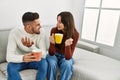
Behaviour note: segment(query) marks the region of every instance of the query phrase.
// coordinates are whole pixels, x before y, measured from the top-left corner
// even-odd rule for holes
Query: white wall
[[[32,11],[37,12],[40,14],[40,20],[42,25],[52,25],[56,24],[56,17],[59,12],[64,11],[70,11],[71,6],[70,5],[71,2],[68,0],[0,0],[0,27],[7,27],[11,26],[15,27],[23,25],[22,24],[21,18],[23,14],[24,13],[28,11]]]
[[[82,24],[83,15],[84,5],[84,0],[72,0],[71,4],[72,2],[71,7],[72,5],[71,11],[73,14],[75,21],[76,27],[79,31],[80,32],[81,32]]]
[[[57,14],[61,12],[62,11],[68,11],[72,12],[75,19],[75,23],[78,30],[80,30],[81,27],[79,26],[83,26],[80,24],[82,23],[83,7],[84,0],[46,0],[48,1],[44,0],[0,0],[0,27],[13,27],[22,26],[22,22],[21,18],[24,13],[28,11],[32,11],[37,12],[40,14],[40,20],[42,25],[55,25],[56,23],[56,18]]]

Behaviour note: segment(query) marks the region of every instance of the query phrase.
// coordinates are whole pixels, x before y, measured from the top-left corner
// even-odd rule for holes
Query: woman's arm
[[[54,35],[53,35],[55,32],[55,28],[52,28],[50,35],[50,40],[49,53],[50,55],[54,55],[55,53],[55,46]]]
[[[65,46],[65,53],[64,54],[66,59],[68,60],[72,58],[74,51],[75,48],[79,38],[79,33],[77,33],[74,38],[73,41],[74,42],[70,45]]]

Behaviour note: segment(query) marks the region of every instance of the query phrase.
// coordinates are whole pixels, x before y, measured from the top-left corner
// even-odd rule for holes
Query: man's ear
[[[30,30],[31,29],[31,25],[29,24],[27,24],[26,27],[27,30]]]

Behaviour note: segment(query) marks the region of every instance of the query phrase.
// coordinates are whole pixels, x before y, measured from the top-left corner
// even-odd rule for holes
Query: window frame
[[[98,11],[98,18],[96,28],[95,36],[94,41],[86,39],[83,39],[81,36],[81,40],[83,40],[89,42],[93,42],[91,43],[95,42],[93,43],[97,44],[95,43],[100,44],[108,46],[111,46],[113,47],[115,43],[116,36],[117,34],[116,33],[118,32],[118,31],[117,29],[115,35],[116,34],[115,36],[115,37],[114,41],[113,46],[112,45],[108,45],[103,43],[99,43],[95,40],[97,40],[97,37],[99,25],[100,20],[101,10],[115,10],[120,11],[120,8],[106,8],[102,7],[102,4],[103,0],[100,0],[100,6],[98,7],[87,7],[85,6],[86,0],[85,0],[84,4],[83,15],[83,19],[84,19],[84,15],[85,11],[84,13],[85,9],[98,9],[99,13]],[[83,20],[81,30],[81,35],[82,37],[82,33],[84,20]],[[118,29],[118,25],[117,28]],[[119,20],[118,21],[119,23]]]

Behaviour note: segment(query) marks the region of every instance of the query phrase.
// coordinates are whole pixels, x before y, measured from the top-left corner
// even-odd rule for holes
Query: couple
[[[38,13],[30,12],[26,12],[22,17],[22,21],[24,26],[23,30],[22,28],[16,28],[11,31],[9,35],[7,50],[7,58],[6,58],[8,62],[7,70],[8,74],[8,80],[22,80],[20,76],[19,71],[21,71],[27,69],[34,69],[38,70],[36,77],[36,80],[46,80],[47,77],[48,79],[49,80],[55,80],[56,76],[57,68],[58,65],[60,69],[60,75],[59,80],[70,80],[72,74],[73,68],[73,60],[72,56],[76,45],[79,37],[79,34],[75,28],[74,20],[72,14],[69,12],[65,12],[67,11],[63,12],[62,12],[57,15],[57,23],[56,27],[52,28],[50,35],[50,40],[49,53],[46,57],[46,48],[45,43],[46,45],[45,38],[45,32],[43,28],[41,27],[39,19],[39,15]],[[61,44],[56,44],[54,38],[53,33],[62,33],[64,36]],[[42,58],[40,60],[36,59],[34,55],[33,54],[33,50],[40,50],[42,54]]]

